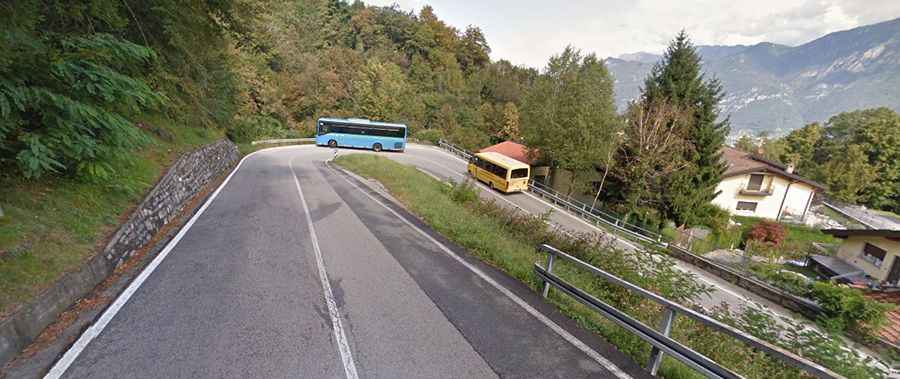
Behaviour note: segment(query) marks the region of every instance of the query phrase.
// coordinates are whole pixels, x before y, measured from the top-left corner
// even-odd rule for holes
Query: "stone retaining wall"
[[[180,157],[134,210],[128,219],[116,232],[102,251],[76,270],[65,274],[48,289],[30,302],[22,306],[9,316],[0,321],[0,368],[4,365],[35,339],[58,315],[87,294],[128,258],[144,247],[163,226],[177,216],[181,209],[209,183],[232,168],[239,158],[238,146],[227,140],[220,140]]]
[[[824,311],[821,307],[811,300],[796,296],[759,280],[744,275],[734,270],[697,255],[691,252],[670,244],[668,248],[669,254],[678,259],[689,263],[713,274],[727,281],[786,308],[792,311],[800,313],[811,319],[815,320]]]

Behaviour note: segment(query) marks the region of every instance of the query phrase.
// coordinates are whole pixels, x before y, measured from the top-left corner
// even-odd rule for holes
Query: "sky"
[[[419,11],[423,5],[431,5],[439,19],[461,30],[468,25],[475,25],[482,29],[492,50],[492,59],[506,59],[514,63],[540,68],[545,65],[549,57],[562,51],[567,44],[602,57],[617,56],[641,51],[660,53],[679,30],[685,29],[697,45],[728,45],[770,42],[796,46],[828,33],[889,20],[900,17],[900,0],[635,0],[631,1],[599,0],[540,1],[528,0],[364,0],[371,5],[398,5],[401,9]]]

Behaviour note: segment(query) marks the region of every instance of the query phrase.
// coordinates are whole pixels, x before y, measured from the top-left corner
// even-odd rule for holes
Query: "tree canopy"
[[[615,111],[613,93],[613,81],[604,63],[593,54],[585,55],[575,48],[567,47],[563,52],[551,58],[547,67],[536,80],[523,103],[523,117],[522,135],[526,145],[540,148],[540,157],[552,166],[569,171],[576,185],[587,173],[594,171],[594,165],[604,162],[603,157],[616,146],[616,134],[620,129],[618,116]]]

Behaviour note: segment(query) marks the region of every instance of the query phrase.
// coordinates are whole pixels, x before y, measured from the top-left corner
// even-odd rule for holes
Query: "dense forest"
[[[688,225],[720,222],[724,216],[709,204],[723,167],[718,152],[729,129],[718,113],[723,90],[717,81],[704,79],[699,55],[684,32],[677,36],[645,82],[641,95],[621,116],[615,112],[612,78],[602,59],[566,46],[540,71],[489,58],[490,49],[480,28],[471,25],[462,31],[442,22],[427,5],[416,14],[393,7],[377,7],[335,0],[234,0],[141,2],[105,0],[52,1],[26,0],[0,3],[0,146],[0,175],[36,180],[47,175],[91,179],[108,177],[114,169],[110,161],[166,132],[153,123],[161,117],[181,127],[223,130],[237,143],[267,137],[310,136],[317,116],[358,117],[407,123],[414,138],[433,141],[443,137],[471,150],[506,139],[518,140],[539,151],[541,161],[572,173],[570,190],[594,194],[611,208],[659,226],[665,219]],[[765,148],[771,158],[798,163],[801,172],[827,184],[836,198],[898,211],[897,115],[881,109],[838,115],[824,126],[810,125]]]
[[[313,119],[322,115],[363,117],[404,122],[410,125],[413,133],[427,139],[448,137],[468,147],[482,146],[490,141],[517,137],[519,101],[538,73],[503,61],[491,62],[485,37],[476,26],[460,31],[441,22],[428,6],[415,15],[393,7],[369,7],[360,3],[324,0],[257,1],[253,0],[131,2],[106,0],[54,1],[27,0],[0,4],[0,17],[5,24],[0,39],[0,160],[4,172],[34,178],[49,174],[97,176],[110,168],[104,163],[117,154],[140,145],[147,138],[140,130],[154,127],[143,122],[147,113],[158,112],[187,127],[223,128],[237,142],[263,137],[312,134]]]

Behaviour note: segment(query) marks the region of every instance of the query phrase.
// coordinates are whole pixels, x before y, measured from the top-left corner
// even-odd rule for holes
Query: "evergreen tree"
[[[670,44],[661,61],[652,70],[645,83],[642,101],[649,104],[663,102],[685,109],[690,109],[694,119],[683,126],[681,132],[688,146],[682,150],[683,157],[688,164],[685,168],[673,174],[669,180],[663,214],[680,224],[696,224],[704,222],[712,201],[717,194],[715,189],[726,167],[721,158],[721,149],[729,129],[727,120],[718,122],[719,114],[718,105],[723,96],[721,85],[716,79],[706,80],[701,72],[701,59],[686,33],[682,30]]]

